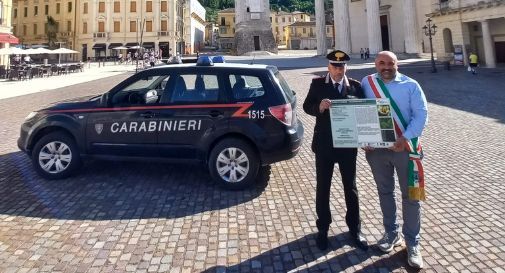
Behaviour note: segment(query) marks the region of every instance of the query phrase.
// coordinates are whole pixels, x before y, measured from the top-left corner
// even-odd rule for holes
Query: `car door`
[[[157,156],[158,154],[156,147],[157,143],[158,123],[156,114],[160,96],[169,76],[165,72],[153,70],[155,71],[146,71],[135,75],[121,84],[118,89],[111,91],[108,95],[108,105],[99,111],[90,113],[87,122],[87,145],[89,153],[99,155],[130,156]]]
[[[163,96],[167,98],[162,101],[163,108],[159,110],[160,119],[163,124],[160,128],[158,136],[158,141],[161,155],[165,157],[183,159],[194,159],[198,157],[198,152],[203,151],[212,138],[228,129],[227,117],[231,116],[237,107],[229,107],[233,105],[226,104],[227,100],[223,92],[221,77],[216,73],[195,72],[198,70],[192,70],[190,71],[181,71],[178,75],[173,75],[169,82],[170,87]]]

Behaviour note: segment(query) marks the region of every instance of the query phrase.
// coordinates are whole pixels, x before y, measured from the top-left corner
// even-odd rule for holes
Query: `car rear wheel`
[[[32,161],[36,171],[41,176],[47,179],[60,179],[68,177],[75,173],[81,165],[80,155],[75,142],[70,136],[62,132],[54,132],[44,136],[35,144],[32,155]]]
[[[225,139],[218,143],[211,151],[208,165],[211,176],[219,185],[227,189],[234,190],[244,189],[250,186],[255,182],[258,172],[259,164],[259,160],[257,155],[253,148],[246,142],[242,140],[234,138]]]

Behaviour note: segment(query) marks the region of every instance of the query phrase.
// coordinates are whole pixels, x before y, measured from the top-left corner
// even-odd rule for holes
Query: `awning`
[[[169,47],[169,42],[159,42],[159,46],[160,48],[163,47]]]
[[[96,43],[98,44],[94,44],[92,48],[92,49],[97,50],[105,50],[106,48],[106,44],[104,43]]]
[[[137,46],[137,43],[126,43],[126,45],[124,46],[128,47]]]
[[[111,43],[110,45],[109,43],[108,49],[114,49],[112,48],[123,46],[123,44],[121,43]]]
[[[154,42],[145,42],[141,45],[145,48],[153,48],[155,47]]]
[[[6,43],[15,44],[19,44],[19,39],[13,35],[8,33],[0,33],[0,43]]]

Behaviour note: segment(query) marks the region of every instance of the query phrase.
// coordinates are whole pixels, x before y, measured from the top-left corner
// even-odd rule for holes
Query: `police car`
[[[226,188],[233,189],[242,189],[254,183],[261,167],[280,161],[290,159],[298,153],[303,137],[303,125],[297,118],[295,109],[297,105],[296,96],[275,66],[224,63],[222,57],[214,57],[215,62],[208,56],[201,56],[196,64],[180,64],[161,66],[145,70],[133,75],[102,95],[58,103],[29,114],[22,126],[18,146],[31,157],[35,170],[45,179],[59,179],[68,177],[78,171],[83,157],[95,157],[107,159],[135,158],[140,159],[150,158],[171,160],[179,162],[196,161],[206,164],[213,179]]]

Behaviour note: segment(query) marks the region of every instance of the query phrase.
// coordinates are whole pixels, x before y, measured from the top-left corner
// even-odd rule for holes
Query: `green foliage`
[[[290,12],[297,11],[306,12],[310,14],[314,14],[314,0],[274,0],[270,1],[270,11],[283,11]],[[200,3],[205,7],[206,11],[206,20],[209,22],[216,22],[217,18],[217,12],[220,10],[234,7],[234,0],[200,0]]]

